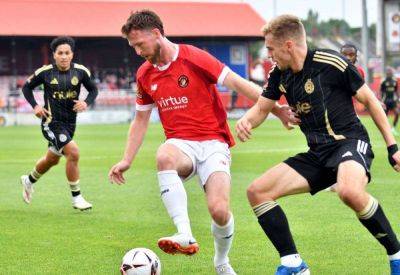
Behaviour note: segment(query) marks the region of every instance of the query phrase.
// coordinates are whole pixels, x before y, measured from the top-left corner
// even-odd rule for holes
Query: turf
[[[87,200],[93,203],[94,207],[90,212],[80,212],[72,208],[64,171],[65,167],[64,159],[37,182],[32,205],[23,204],[19,176],[27,173],[47,149],[39,127],[18,126],[0,129],[0,274],[117,274],[120,262],[125,252],[133,247],[147,247],[156,252],[160,257],[164,274],[213,274],[213,244],[210,232],[210,218],[206,208],[204,196],[195,179],[186,183],[193,232],[200,245],[200,252],[193,257],[165,255],[158,249],[156,242],[158,238],[174,233],[174,228],[160,200],[155,170],[155,154],[157,147],[164,141],[161,126],[157,124],[151,125],[141,150],[127,176],[127,184],[123,186],[110,185],[107,178],[108,169],[122,157],[128,126],[116,125],[78,126],[75,139],[80,148],[81,188]],[[334,193],[322,192],[314,196],[306,194],[278,200],[287,215],[298,249],[311,268],[312,274],[389,274],[389,268],[385,252],[356,219],[355,214],[342,204]],[[239,274],[272,274],[279,263],[278,255],[261,230],[247,202],[246,195],[246,186],[266,169],[296,153],[306,149],[305,139],[299,130],[288,132],[282,128],[278,121],[270,121],[256,130],[251,141],[232,148],[232,207],[235,217],[236,234],[230,256],[231,262]],[[382,139],[370,119],[363,120],[369,130],[376,157],[372,168],[373,182],[367,189],[379,199],[396,232],[400,233],[398,197],[400,193],[399,177],[391,168],[386,159],[386,150]]]

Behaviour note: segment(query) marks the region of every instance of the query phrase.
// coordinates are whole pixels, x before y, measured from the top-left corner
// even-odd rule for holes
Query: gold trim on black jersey
[[[285,87],[284,88],[283,84],[280,84],[278,88],[279,88],[279,90],[283,93],[287,93]]]
[[[341,140],[346,139],[345,136],[341,135],[336,135],[333,130],[331,126],[329,121],[328,116],[327,110],[325,110],[325,116],[326,128],[328,132],[328,134],[334,138],[336,140]]]
[[[47,117],[45,123],[45,124],[49,124],[52,120],[52,115],[51,108],[49,100],[48,101],[48,107],[47,112],[48,110]]]
[[[84,66],[80,64],[74,63],[74,68],[81,69],[85,71],[88,75],[90,78],[91,74],[90,71]]]
[[[41,72],[52,69],[53,67],[53,65],[51,64],[49,65],[44,65],[40,68],[35,71],[34,73],[36,76],[40,74]]]
[[[328,53],[320,51],[316,51],[313,58],[313,61],[329,64],[335,67],[341,71],[344,72],[348,65],[343,59],[335,55]]]

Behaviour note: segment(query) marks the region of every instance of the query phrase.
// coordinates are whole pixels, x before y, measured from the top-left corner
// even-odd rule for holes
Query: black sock
[[[35,183],[42,175],[43,174],[38,173],[36,169],[37,168],[33,168],[33,170],[29,173],[28,178],[31,184],[32,182],[32,184]]]
[[[36,182],[38,180],[33,177],[32,176],[30,173],[28,176],[30,183],[32,183],[32,184]]]
[[[281,257],[292,254],[298,254],[293,238],[290,231],[288,222],[286,217],[283,211],[279,205],[274,201],[268,201],[253,208],[255,213],[258,218],[258,221],[265,233],[268,237],[279,253]]]
[[[388,220],[378,202],[374,198],[374,202],[367,212],[362,215],[359,215],[359,220],[378,241],[384,246],[386,250],[388,255],[392,255],[400,251],[400,244]]]
[[[81,194],[81,192],[79,191],[71,191],[72,196],[75,197]]]

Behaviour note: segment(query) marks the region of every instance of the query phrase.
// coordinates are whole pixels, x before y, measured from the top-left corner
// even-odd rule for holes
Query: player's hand
[[[41,106],[40,105],[36,105],[34,108],[34,113],[36,117],[41,118],[48,118],[51,114],[50,112]]]
[[[298,116],[290,106],[286,105],[282,105],[280,108],[279,115],[280,113],[279,118],[286,129],[290,130],[294,129],[295,124],[296,125],[299,125],[301,122],[300,118]]]
[[[387,149],[388,149],[388,158],[389,162],[392,166],[397,172],[400,172],[400,152],[398,149],[398,148],[397,144],[392,144],[394,145],[390,145]]]
[[[109,174],[108,173],[110,183],[115,183],[119,185],[120,185],[125,183],[125,179],[123,175],[123,173],[129,169],[130,168],[130,164],[126,161],[124,160],[122,160],[116,164],[110,169]]]
[[[241,118],[241,119],[237,121],[235,129],[237,133],[238,138],[243,142],[247,141],[251,136],[251,132],[252,126],[250,122],[246,119],[245,118]]]
[[[82,112],[86,110],[87,108],[87,103],[85,101],[75,100],[74,99],[75,105],[74,103],[73,111],[78,112]]]

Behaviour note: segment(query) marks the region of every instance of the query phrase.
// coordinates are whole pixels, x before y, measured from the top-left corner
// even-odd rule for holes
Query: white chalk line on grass
[[[288,147],[286,148],[263,148],[241,149],[233,149],[232,152],[233,155],[244,154],[270,154],[277,153],[294,152],[298,153],[307,151],[309,147],[296,147],[292,148]],[[82,159],[83,161],[88,160],[92,160],[115,159],[119,159],[123,155],[103,155],[101,156],[83,156]],[[27,158],[22,159],[6,160],[0,160],[0,164],[15,164],[24,163],[34,161],[37,159]],[[375,145],[372,149],[377,149],[386,148],[384,145]]]

